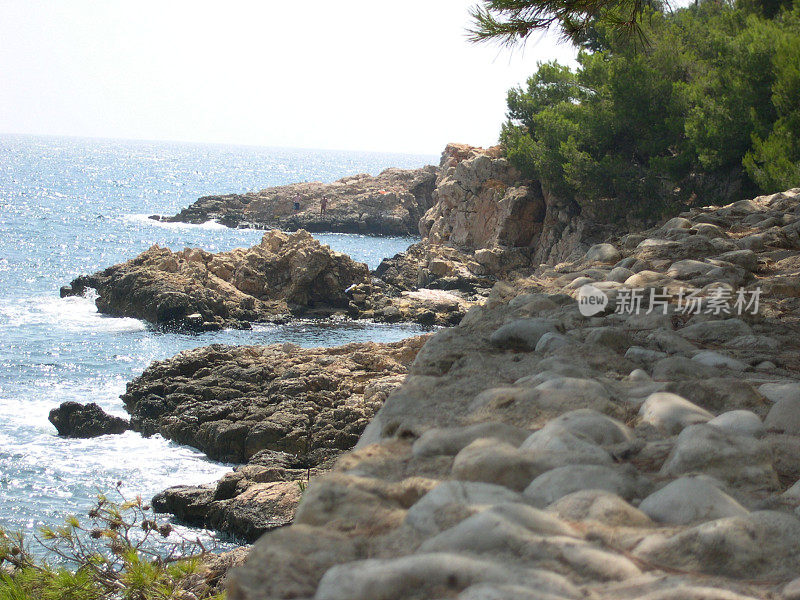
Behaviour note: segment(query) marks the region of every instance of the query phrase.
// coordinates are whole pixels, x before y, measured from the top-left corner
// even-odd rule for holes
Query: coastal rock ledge
[[[266,531],[291,523],[303,488],[310,478],[330,469],[335,458],[355,445],[367,424],[389,393],[403,381],[410,365],[427,336],[420,336],[393,343],[355,343],[333,348],[303,349],[291,343],[269,346],[214,346],[185,351],[170,359],[153,363],[142,375],[129,383],[122,398],[131,416],[131,427],[146,435],[158,433],[167,438],[199,448],[213,459],[240,464],[216,483],[199,486],[173,486],[152,499],[155,510],[170,513],[185,522],[230,533],[252,542]]]
[[[165,222],[182,222],[198,224],[213,220],[230,227],[244,227],[290,231],[302,229],[313,232],[357,233],[375,235],[417,235],[419,220],[432,205],[432,194],[437,172],[434,166],[410,170],[391,168],[374,177],[366,174],[348,176],[332,183],[308,182],[268,188],[256,193],[222,195],[202,197],[173,217],[150,217]],[[321,201],[324,196],[329,200],[324,215],[321,210]]]
[[[389,395],[352,452],[339,457],[332,471],[310,481],[291,525],[267,533],[255,543],[245,565],[230,572],[227,586],[230,600],[578,600],[786,600],[800,598],[800,259],[800,188],[723,206],[694,209],[644,232],[611,239],[553,267],[542,266],[517,281],[497,283],[484,304],[472,308],[457,327],[435,333],[420,350],[404,382]],[[739,290],[748,298],[761,289],[760,304],[733,309]],[[617,309],[637,288],[644,297],[639,309]],[[606,295],[609,304],[579,305],[589,283],[592,296]],[[687,287],[698,300],[688,311],[685,304]],[[724,297],[730,298],[730,313],[720,309]]]

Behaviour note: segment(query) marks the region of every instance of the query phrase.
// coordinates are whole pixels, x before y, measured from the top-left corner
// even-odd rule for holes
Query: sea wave
[[[33,325],[46,325],[73,332],[86,330],[101,331],[112,333],[138,331],[146,330],[146,326],[142,321],[131,318],[108,317],[99,313],[94,302],[95,297],[91,294],[84,297],[80,296],[61,298],[50,296],[37,296],[20,298],[0,305],[0,315],[12,327],[23,327]]]
[[[210,220],[201,224],[197,224],[178,222],[167,222],[151,219],[149,214],[129,214],[122,217],[123,221],[132,222],[141,225],[146,225],[164,228],[174,230],[190,228],[193,229],[216,230],[225,230],[229,228],[215,220]]]

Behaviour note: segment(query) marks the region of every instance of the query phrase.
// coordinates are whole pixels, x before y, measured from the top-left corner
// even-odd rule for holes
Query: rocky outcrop
[[[331,467],[331,459],[311,468],[305,457],[275,451],[260,451],[247,464],[236,468],[214,484],[199,486],[174,486],[153,497],[152,506],[157,512],[168,513],[186,523],[227,533],[245,541],[252,542],[266,532],[291,523],[304,490],[310,478],[320,474]]]
[[[313,232],[338,232],[377,235],[417,235],[417,223],[432,204],[432,195],[437,170],[432,166],[419,169],[409,170],[391,168],[374,177],[365,174],[350,176],[328,184],[318,182],[300,183],[270,188],[254,193],[203,197],[173,217],[151,217],[159,220],[173,222],[200,223],[213,220],[230,227],[245,227],[291,231],[302,229]],[[326,211],[322,213],[321,204],[322,198],[327,198]],[[299,208],[295,209],[294,202],[299,202]]]
[[[154,510],[173,514],[184,522],[223,531],[252,542],[267,531],[291,522],[303,489],[309,478],[330,468],[333,458],[354,446],[368,421],[390,393],[401,381],[427,336],[420,336],[389,344],[357,343],[331,348],[302,349],[292,344],[269,346],[212,346],[183,352],[170,359],[153,363],[141,376],[130,382],[122,398],[131,415],[131,427],[147,435],[158,433],[167,438],[199,448],[214,459],[243,464],[213,485],[171,487],[153,498]]]
[[[131,427],[145,435],[160,434],[166,438],[198,448],[215,460],[244,463],[263,449],[301,455],[310,467],[322,462],[331,455],[352,447],[389,390],[401,381],[426,336],[419,336],[388,344],[356,343],[338,347],[303,349],[291,343],[267,346],[234,346],[216,345],[184,351],[169,359],[152,363],[140,376],[129,382],[122,399],[131,417]]]
[[[546,207],[540,184],[535,181],[525,181],[503,156],[500,147],[485,149],[450,143],[444,150],[433,196],[435,203],[419,223],[420,233],[432,243],[474,250],[499,246],[528,247],[536,245],[540,233]]]
[[[268,533],[255,544],[246,564],[232,573],[227,584],[231,600],[292,599],[339,600],[476,598],[718,599],[789,598],[800,588],[797,569],[800,558],[800,391],[800,341],[796,330],[800,313],[800,189],[730,205],[693,210],[650,231],[611,239],[576,258],[510,283],[497,283],[484,306],[473,307],[458,326],[435,334],[419,352],[404,383],[390,394],[352,452],[339,458],[333,471],[311,481],[291,525]],[[719,311],[721,290],[753,292],[762,288],[760,307],[729,314]],[[628,311],[618,301],[639,290],[648,295],[639,310]],[[698,312],[686,312],[681,287],[697,289]],[[598,290],[607,295],[606,304],[581,301]]]
[[[403,289],[421,287],[456,290],[484,295],[494,282],[522,277],[543,263],[553,264],[568,257],[580,257],[594,241],[604,239],[615,230],[611,227],[583,217],[576,203],[557,198],[538,181],[523,178],[504,156],[499,146],[486,149],[459,144],[449,144],[443,153],[433,195],[434,204],[420,221],[419,227],[423,240],[406,251],[383,261],[375,273],[390,285]]]
[[[62,296],[81,295],[89,288],[95,289],[98,295],[96,302],[99,312],[117,316],[134,317],[160,325],[203,330],[246,326],[251,322],[272,320],[282,315],[293,314],[327,315],[346,312],[350,300],[345,292],[351,286],[370,281],[368,267],[320,243],[305,231],[288,234],[277,231],[264,233],[261,243],[251,248],[213,254],[196,248],[174,252],[156,245],[129,261],[90,275],[78,277],[60,291]]]
[[[100,406],[95,403],[83,404],[72,401],[68,401],[63,403],[57,408],[50,411],[48,419],[56,428],[60,436],[76,438],[90,438],[104,435],[125,433],[129,428],[129,422],[119,417],[111,416],[104,412]]]

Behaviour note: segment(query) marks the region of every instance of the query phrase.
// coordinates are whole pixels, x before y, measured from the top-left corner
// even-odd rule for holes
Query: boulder
[[[764,426],[769,430],[792,435],[800,436],[800,398],[782,398],[775,403],[770,409],[764,422]]]
[[[657,392],[649,396],[641,406],[639,414],[643,422],[648,423],[665,432],[671,434],[678,433],[688,426],[709,421],[714,417],[711,413],[694,404],[678,395],[666,392]]]
[[[593,245],[586,253],[583,259],[588,263],[592,263],[596,262],[608,264],[612,264],[616,263],[620,260],[621,256],[618,250],[613,245],[606,243]]]
[[[800,520],[788,514],[761,510],[747,515],[710,521],[673,535],[655,534],[644,539],[634,550],[634,556],[654,563],[676,569],[738,579],[784,579],[796,576],[796,567],[800,554]]]
[[[434,428],[427,431],[415,441],[411,451],[417,456],[455,455],[474,441],[481,438],[487,438],[510,443],[514,448],[520,445],[530,433],[529,431],[503,423],[493,422],[485,422],[466,427]]]
[[[627,469],[601,465],[569,465],[548,471],[533,480],[524,492],[524,496],[535,506],[543,508],[565,496],[577,491],[598,489],[607,491],[628,499],[635,497],[641,488],[634,473]]]
[[[495,504],[523,502],[522,495],[502,486],[478,482],[446,481],[439,484],[409,508],[405,518],[405,523],[424,535],[434,535],[448,528],[472,514]]]
[[[700,476],[698,477],[680,477],[644,499],[639,505],[639,509],[655,521],[668,524],[683,525],[729,517],[742,516],[749,514],[747,510],[721,489],[721,484],[708,477]]]
[[[500,485],[516,491],[523,491],[533,479],[556,464],[565,464],[571,461],[561,458],[518,449],[513,446],[496,440],[484,438],[473,442],[458,453],[455,458],[452,469],[452,474],[456,479],[464,481],[475,481]],[[560,463],[556,458],[561,459]]]
[[[747,335],[752,335],[752,330],[745,322],[740,319],[734,318],[729,319],[705,321],[691,324],[679,330],[678,333],[686,338],[706,343],[716,343],[723,344],[737,337]]]
[[[570,521],[594,521],[613,527],[646,527],[652,525],[652,521],[644,512],[634,507],[622,498],[614,493],[598,489],[589,489],[575,492],[562,497],[547,508],[548,512],[553,512],[563,519]]]
[[[769,447],[765,442],[748,435],[742,435],[705,424],[689,426],[679,434],[676,443],[660,471],[662,475],[674,477],[694,473],[706,474],[727,483],[740,486],[751,486],[763,489],[778,489],[778,478],[773,466],[773,455]]]
[[[490,336],[490,342],[497,347],[504,349],[517,349],[527,351],[531,351],[535,349],[541,337],[547,333],[558,333],[558,324],[552,321],[536,318],[515,320],[500,327]]]
[[[757,437],[761,437],[765,431],[765,427],[758,415],[748,410],[734,410],[723,413],[707,422],[707,424],[735,433]]]
[[[56,428],[60,436],[76,438],[91,438],[103,435],[123,433],[130,428],[129,422],[121,418],[112,416],[104,412],[100,406],[95,403],[83,404],[71,401],[63,402],[58,408],[50,410],[49,420]]]

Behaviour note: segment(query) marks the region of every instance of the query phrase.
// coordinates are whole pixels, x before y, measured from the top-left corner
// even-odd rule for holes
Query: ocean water
[[[297,322],[278,326],[259,326],[250,331],[221,331],[195,335],[157,332],[136,319],[102,317],[89,298],[58,298],[58,288],[78,276],[130,258],[155,243],[177,250],[189,246],[218,251],[257,244],[263,232],[252,230],[231,230],[214,223],[200,225],[162,224],[146,218],[151,214],[173,214],[202,195],[256,190],[269,186],[308,180],[332,181],[346,175],[365,172],[374,174],[389,166],[414,167],[435,162],[437,157],[147,142],[13,136],[0,136],[0,527],[31,532],[44,525],[62,524],[65,515],[84,513],[98,492],[108,491],[120,480],[125,495],[149,497],[169,485],[204,483],[216,479],[230,467],[209,460],[198,451],[155,437],[146,439],[133,432],[87,440],[60,439],[47,419],[49,411],[63,401],[96,402],[112,414],[125,415],[119,396],[127,383],[152,361],[169,357],[185,349],[216,343],[254,344],[290,341],[306,346],[326,346],[365,340],[392,341],[418,333],[421,328],[411,325]],[[332,247],[374,267],[383,258],[405,249],[413,238],[376,238],[338,233],[316,236]]]

